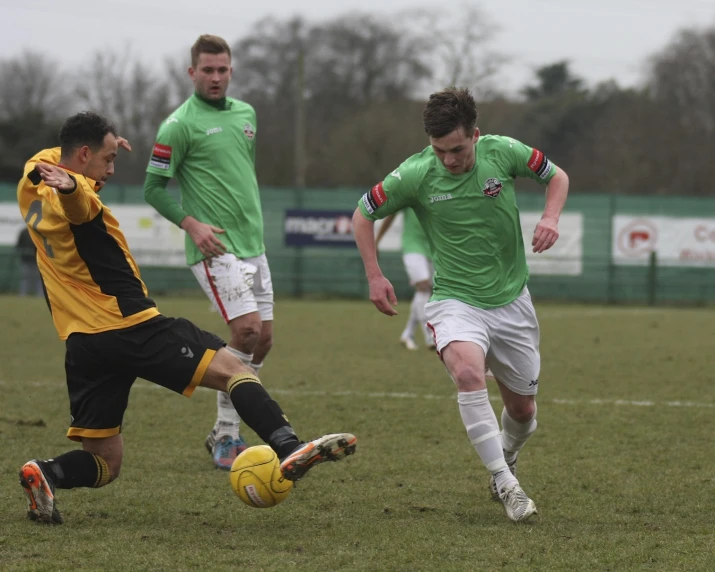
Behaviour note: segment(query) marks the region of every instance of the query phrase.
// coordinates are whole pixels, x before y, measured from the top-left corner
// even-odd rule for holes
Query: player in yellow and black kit
[[[113,173],[119,145],[130,147],[118,136],[113,125],[97,114],[86,112],[69,117],[60,131],[60,148],[42,151],[28,161],[18,188],[19,207],[38,250],[37,258],[52,318],[61,339],[66,341],[66,371],[71,413],[68,439],[81,442],[83,447],[50,459],[29,461],[20,469],[20,482],[28,499],[28,517],[42,522],[62,523],[54,496],[55,488],[102,487],[118,477],[123,455],[121,424],[132,384],[138,376],[189,397],[197,385],[227,392],[239,415],[279,455],[284,476],[292,481],[301,478],[312,466],[326,460],[337,460],[354,452],[356,437],[347,433],[327,435],[306,443],[299,440],[276,401],[272,400],[250,368],[228,351],[220,338],[181,318],[169,318],[161,315],[146,288],[115,217],[99,198],[98,191]]]

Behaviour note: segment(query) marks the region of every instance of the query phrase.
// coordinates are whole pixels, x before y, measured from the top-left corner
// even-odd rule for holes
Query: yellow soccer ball
[[[293,482],[284,478],[280,466],[279,458],[272,448],[267,445],[261,445],[248,448],[235,458],[230,471],[230,480],[232,488],[237,495],[246,505],[256,508],[270,508],[284,501],[288,496],[293,486]]]

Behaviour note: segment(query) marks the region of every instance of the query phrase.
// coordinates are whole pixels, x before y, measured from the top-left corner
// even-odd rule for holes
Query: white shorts
[[[416,284],[423,281],[427,281],[432,282],[432,278],[434,271],[432,262],[425,255],[417,253],[407,253],[403,255],[403,261],[406,272],[408,276],[410,285],[414,286]]]
[[[270,271],[265,254],[255,257],[240,259],[232,254],[227,253],[220,256],[206,259],[190,267],[202,288],[217,310],[227,323],[240,316],[258,311],[262,321],[273,321],[273,291]]]
[[[540,369],[539,336],[539,326],[528,289],[526,287],[518,298],[506,306],[492,309],[480,309],[455,299],[431,302],[425,306],[425,313],[428,323],[434,334],[437,351],[441,352],[451,341],[466,341],[478,344],[484,351],[486,358],[486,366],[497,380],[519,395],[533,395],[537,394]]]

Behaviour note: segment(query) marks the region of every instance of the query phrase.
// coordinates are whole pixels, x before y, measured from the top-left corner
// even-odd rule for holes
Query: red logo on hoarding
[[[654,223],[648,220],[640,219],[631,222],[621,229],[617,238],[617,246],[619,251],[624,255],[628,257],[638,257],[651,252],[655,251],[658,240],[658,230]]]
[[[373,187],[371,191],[371,195],[375,203],[378,207],[384,204],[387,199],[386,194],[383,188],[383,183],[381,182]]]

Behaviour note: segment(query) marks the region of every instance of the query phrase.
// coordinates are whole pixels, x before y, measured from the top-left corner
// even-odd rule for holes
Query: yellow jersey
[[[26,163],[23,177],[18,186],[17,197],[22,216],[30,230],[33,241],[37,248],[37,262],[44,284],[53,321],[60,338],[64,341],[71,333],[96,333],[129,327],[145,321],[160,314],[154,301],[148,297],[148,291],[141,279],[139,269],[128,248],[126,240],[109,208],[103,205],[95,188],[97,183],[60,165],[60,148],[42,150]],[[59,166],[72,175],[77,183],[75,191],[66,194],[46,185],[34,167],[39,162]]]

